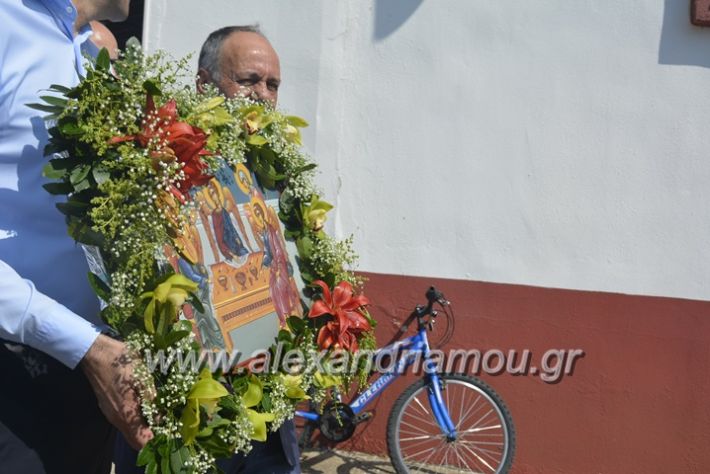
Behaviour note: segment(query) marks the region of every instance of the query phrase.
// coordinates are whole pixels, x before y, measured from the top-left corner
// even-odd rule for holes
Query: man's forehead
[[[221,53],[223,57],[253,55],[257,55],[272,59],[278,62],[278,56],[268,40],[260,34],[252,32],[243,32],[239,31],[231,34],[225,39],[221,49]]]

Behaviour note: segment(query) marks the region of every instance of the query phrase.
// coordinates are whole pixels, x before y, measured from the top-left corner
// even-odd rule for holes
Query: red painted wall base
[[[592,292],[549,289],[512,285],[398,276],[367,273],[367,296],[375,303],[370,310],[378,320],[377,339],[383,344],[398,330],[398,324],[423,297],[426,288],[432,284],[443,291],[453,304],[457,320],[455,335],[447,348],[462,349],[531,351],[531,363],[539,367],[542,356],[548,349],[582,349],[585,355],[575,361],[573,374],[564,376],[557,384],[546,383],[537,375],[480,375],[507,401],[516,425],[518,444],[513,473],[595,473],[710,473],[710,366],[710,302]],[[386,453],[385,433],[387,417],[395,399],[413,378],[397,381],[374,405],[375,417],[360,428],[343,448],[379,454]]]

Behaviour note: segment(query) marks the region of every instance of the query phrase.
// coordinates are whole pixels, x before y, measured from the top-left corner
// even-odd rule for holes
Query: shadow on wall
[[[664,15],[660,40],[658,60],[659,64],[700,66],[705,67],[710,67],[710,27],[699,27],[690,23],[690,0],[665,0]]]
[[[374,40],[379,41],[384,40],[402,26],[413,14],[423,2],[423,0],[376,0],[375,4],[374,33]]]

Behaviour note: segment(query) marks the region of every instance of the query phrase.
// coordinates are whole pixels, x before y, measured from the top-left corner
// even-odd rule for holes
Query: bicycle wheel
[[[398,474],[415,473],[441,473],[470,472],[490,474],[507,473],[512,463],[515,446],[515,435],[511,415],[499,395],[484,382],[475,377],[457,374],[440,374],[442,398],[446,405],[457,433],[456,439],[450,441],[439,427],[434,417],[428,397],[429,387],[427,380],[421,379],[408,387],[396,401],[388,421],[387,432],[388,451],[394,467]]]

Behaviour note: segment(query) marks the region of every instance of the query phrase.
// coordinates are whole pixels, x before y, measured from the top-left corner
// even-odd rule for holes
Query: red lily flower
[[[352,287],[349,283],[344,281],[338,284],[333,291],[332,296],[327,284],[320,280],[312,282],[322,288],[322,299],[314,303],[309,312],[308,317],[313,318],[328,314],[334,317],[320,329],[318,336],[318,344],[321,349],[327,349],[332,346],[352,351],[356,351],[358,347],[358,337],[362,332],[371,330],[371,325],[363,313],[361,308],[369,304],[369,300],[363,295],[354,296]]]
[[[205,184],[213,177],[206,173],[208,166],[200,157],[210,153],[204,149],[207,137],[204,131],[185,122],[178,122],[177,106],[175,100],[170,100],[157,110],[152,96],[148,95],[146,102],[146,110],[141,132],[135,135],[115,137],[108,141],[112,144],[135,140],[144,148],[151,144],[157,148],[151,155],[157,165],[158,161],[178,159],[186,178],[176,184],[180,193],[187,193],[191,187]]]

